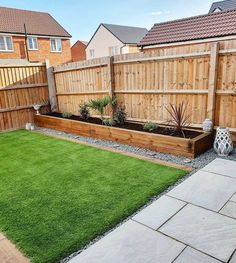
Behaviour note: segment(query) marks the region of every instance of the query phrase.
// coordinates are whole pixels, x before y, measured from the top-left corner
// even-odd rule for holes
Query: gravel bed
[[[193,169],[197,170],[203,167],[216,158],[220,158],[215,154],[213,149],[208,150],[208,151],[192,160],[184,157],[167,154],[162,153],[141,148],[122,144],[115,142],[87,137],[79,136],[72,134],[58,131],[46,128],[41,128],[37,127],[36,130],[38,130],[50,134],[58,135],[78,140],[78,141],[85,142],[99,146],[101,146],[120,150],[126,152],[133,153],[141,156],[150,157],[157,159],[182,165],[193,168]],[[234,150],[233,154],[227,157],[220,157],[231,160],[236,160],[236,151]]]
[[[58,135],[67,138],[75,139],[82,142],[85,142],[96,145],[120,150],[126,152],[133,153],[141,156],[150,157],[177,164],[182,165],[193,168],[193,171],[189,173],[184,177],[180,179],[180,180],[160,194],[155,196],[147,203],[137,211],[124,220],[113,228],[108,231],[103,235],[99,236],[93,240],[86,246],[80,250],[72,254],[66,258],[60,261],[62,263],[66,263],[74,257],[93,244],[108,234],[121,225],[125,222],[131,219],[133,216],[156,200],[182,182],[198,170],[205,166],[216,158],[222,158],[236,161],[236,149],[229,157],[220,157],[215,154],[213,149],[208,150],[208,151],[194,159],[188,159],[184,157],[171,155],[172,154],[166,154],[128,145],[122,144],[115,142],[92,138],[88,137],[78,136],[73,134],[57,131],[52,129],[36,127],[36,130],[40,131],[47,134]]]

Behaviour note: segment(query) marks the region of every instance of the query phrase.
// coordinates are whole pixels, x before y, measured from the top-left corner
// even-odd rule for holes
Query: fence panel
[[[177,104],[183,101],[187,102],[188,106],[188,112],[191,113],[191,126],[199,128],[206,117],[212,118],[216,126],[226,126],[231,128],[231,131],[236,132],[236,77],[235,73],[236,65],[236,41],[223,41],[225,42],[207,44],[191,45],[180,47],[165,48],[144,53],[137,53],[114,56],[112,65],[109,69],[109,58],[102,58],[55,67],[55,78],[59,112],[68,111],[78,114],[78,105],[83,102],[87,102],[91,99],[95,99],[109,94],[113,94],[117,95],[121,103],[125,105],[128,115],[128,119],[138,121],[147,121],[166,122],[169,118],[166,108],[170,103]]]
[[[109,58],[106,57],[101,59],[95,59],[90,61],[78,62],[71,63],[67,65],[60,65],[55,68],[54,72],[55,76],[56,92],[58,103],[58,108],[60,112],[71,112],[78,115],[79,104],[83,102],[87,102],[91,99],[97,99],[101,97],[109,94],[110,86],[109,73],[108,66]]]
[[[5,65],[0,66],[0,130],[5,130],[19,128],[24,127],[26,122],[32,122],[34,110],[32,109],[33,104],[40,103],[48,100],[48,91],[46,70],[45,65],[39,64],[29,64],[25,65],[11,65],[13,66]]]

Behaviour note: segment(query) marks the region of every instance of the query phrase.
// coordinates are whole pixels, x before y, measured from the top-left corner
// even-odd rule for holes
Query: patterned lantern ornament
[[[233,145],[230,133],[228,128],[224,128],[220,127],[221,128],[217,128],[216,136],[215,138],[214,145],[214,149],[216,153],[220,156],[228,156],[233,150]]]

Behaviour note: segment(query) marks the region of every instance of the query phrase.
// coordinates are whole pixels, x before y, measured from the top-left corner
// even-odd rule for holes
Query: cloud
[[[164,14],[168,14],[172,13],[168,10],[166,11],[162,12],[164,11],[155,11],[151,12],[151,15],[154,16],[159,16]]]
[[[152,14],[150,15],[157,16],[158,16],[162,14],[164,12],[160,11],[155,11],[150,13]]]

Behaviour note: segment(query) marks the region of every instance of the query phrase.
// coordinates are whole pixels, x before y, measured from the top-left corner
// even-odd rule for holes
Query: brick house
[[[71,36],[50,14],[41,12],[30,11],[4,7],[0,7],[0,59],[12,59],[16,60],[21,59],[27,60],[31,62],[43,62],[47,59],[49,59],[51,64],[54,65],[71,61],[71,57],[70,40]]]
[[[71,48],[72,61],[74,62],[77,61],[86,60],[86,47],[88,43],[89,42],[78,40]]]

